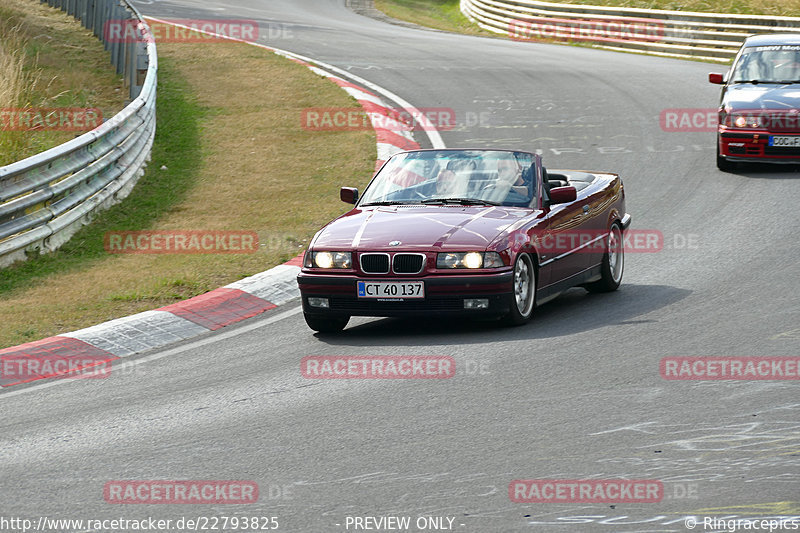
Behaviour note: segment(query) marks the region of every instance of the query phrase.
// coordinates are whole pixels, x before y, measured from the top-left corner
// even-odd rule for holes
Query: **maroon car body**
[[[298,280],[306,322],[313,329],[324,332],[341,331],[351,316],[401,316],[425,314],[504,317],[507,323],[520,324],[531,318],[534,308],[576,285],[591,291],[614,291],[621,281],[623,266],[622,232],[629,226],[622,181],[616,174],[575,171],[546,171],[539,156],[528,152],[497,150],[417,150],[393,155],[374,177],[360,200],[356,189],[342,188],[341,199],[357,205],[321,229],[309,245]],[[436,192],[450,172],[448,180],[462,184],[458,194]]]

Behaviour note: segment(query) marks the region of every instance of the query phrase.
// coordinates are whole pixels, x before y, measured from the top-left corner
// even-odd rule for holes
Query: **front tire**
[[[304,312],[304,317],[307,324],[311,329],[321,333],[337,333],[342,331],[346,326],[350,318],[349,316],[339,317],[325,317],[317,315],[310,315]]]
[[[607,247],[603,257],[601,268],[601,279],[595,282],[587,284],[584,288],[589,292],[594,293],[611,292],[617,290],[621,283],[624,267],[624,246],[622,230],[618,223],[614,222],[611,227],[606,241]]]
[[[529,254],[520,253],[516,259],[512,281],[512,293],[510,311],[504,318],[506,325],[514,326],[523,324],[529,321],[532,317],[535,306],[536,284],[536,272]]]

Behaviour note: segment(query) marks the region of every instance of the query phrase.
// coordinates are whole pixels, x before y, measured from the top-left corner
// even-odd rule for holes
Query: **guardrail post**
[[[130,90],[130,94],[131,98],[138,97],[143,87],[149,64],[148,57],[147,43],[146,39],[143,39],[134,43],[134,58],[135,56],[134,69]]]
[[[86,29],[91,29],[91,21],[89,7],[89,0],[82,0],[82,20],[83,24]]]

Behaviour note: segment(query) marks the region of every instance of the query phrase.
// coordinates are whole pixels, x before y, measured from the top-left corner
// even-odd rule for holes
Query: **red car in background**
[[[622,181],[616,174],[575,171],[546,171],[538,154],[520,151],[443,149],[401,152],[388,159],[359,198],[358,189],[343,187],[340,199],[356,206],[318,231],[309,246],[298,280],[305,320],[311,329],[322,332],[342,331],[352,316],[458,315],[468,317],[502,317],[507,324],[522,324],[531,318],[535,308],[572,287],[581,286],[590,291],[613,291],[619,287],[623,272],[623,234],[632,219],[626,212]]]
[[[732,170],[737,162],[800,163],[800,34],[768,34],[748,37],[739,51],[728,74],[709,74],[709,82],[723,85],[719,113],[717,148],[717,165],[720,170]]]

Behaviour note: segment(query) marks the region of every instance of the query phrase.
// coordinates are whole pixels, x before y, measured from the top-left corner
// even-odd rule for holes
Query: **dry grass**
[[[597,5],[685,11],[710,12],[733,14],[756,14],[776,16],[785,16],[800,17],[800,0],[562,0],[566,3],[589,5]]]
[[[24,72],[25,59],[23,49],[25,44],[21,25],[12,25],[10,19],[4,18],[0,13],[0,79],[2,83],[0,87],[0,108],[13,107],[21,105],[27,88],[34,85],[33,80],[28,81],[29,75]]]
[[[109,60],[110,56],[101,43],[75,19],[59,9],[49,7],[34,0],[3,0],[0,10],[0,108],[17,107],[98,107],[105,116],[111,116],[123,108],[128,95]],[[25,158],[67,141],[81,132],[41,131],[3,131],[0,137],[0,166]]]
[[[36,71],[25,70],[26,63],[25,48],[27,41],[26,36],[29,32],[27,25],[6,8],[1,8],[0,13],[0,110],[18,108],[27,104],[28,96],[34,92],[38,76]],[[4,161],[11,162],[23,155],[28,144],[26,134],[17,132],[1,132],[0,137],[0,166]],[[35,58],[31,63],[35,66]]]
[[[363,186],[371,175],[375,158],[375,141],[373,132],[311,132],[300,128],[301,109],[308,107],[354,107],[358,104],[334,84],[287,60],[245,44],[159,44],[160,80],[178,76],[186,83],[185,91],[205,110],[200,137],[202,161],[189,189],[166,214],[153,214],[149,229],[214,230],[256,230],[262,246],[258,253],[246,255],[107,255],[68,272],[56,273],[0,294],[0,348],[68,331],[125,315],[173,303],[267,269],[297,255],[316,230],[347,207],[338,200],[338,188],[343,185]],[[158,180],[166,161],[165,156],[155,156],[147,170],[150,180]],[[120,231],[141,228],[112,227]],[[126,209],[126,202],[113,209]]]

